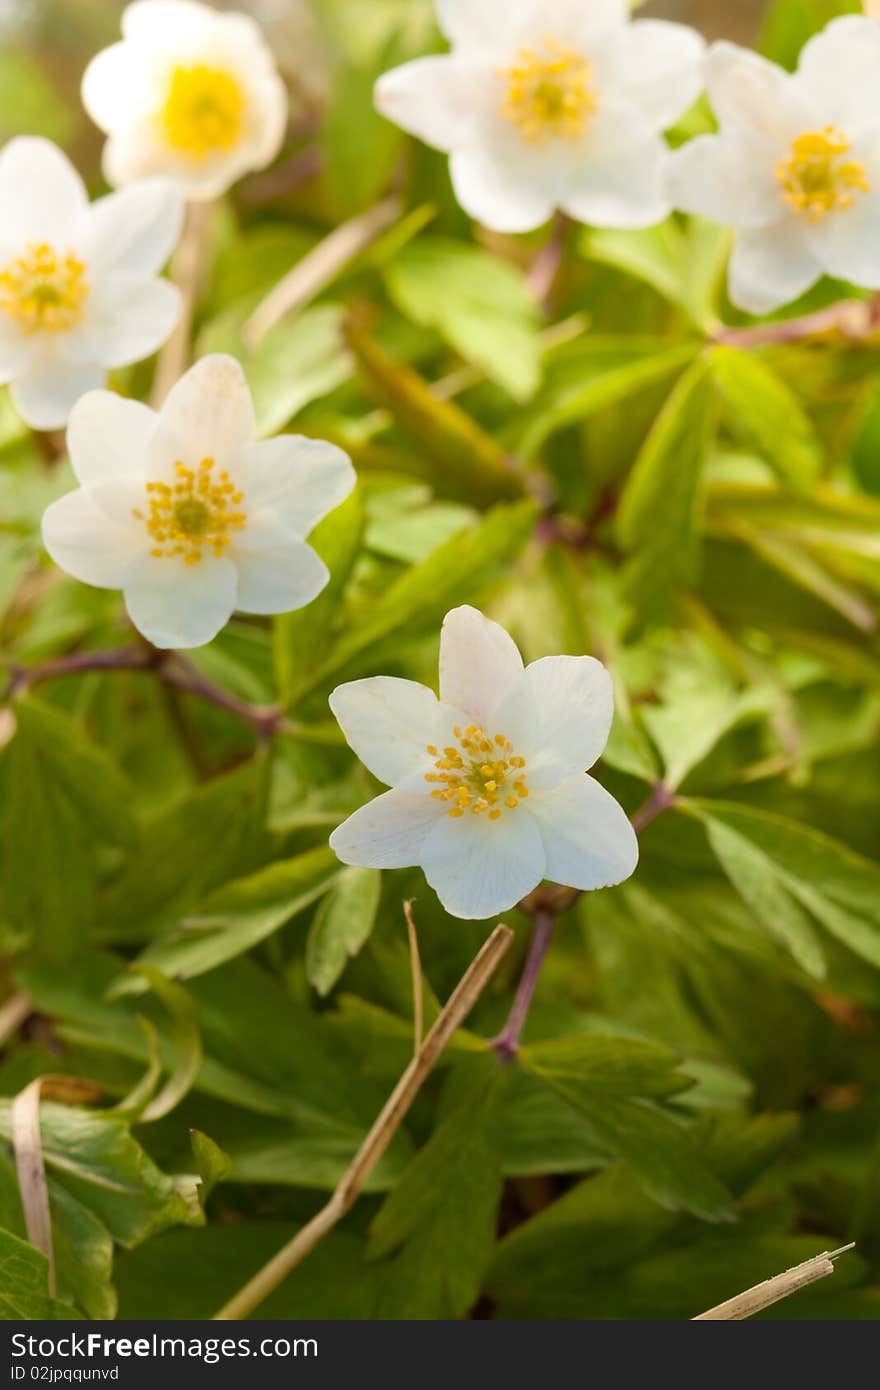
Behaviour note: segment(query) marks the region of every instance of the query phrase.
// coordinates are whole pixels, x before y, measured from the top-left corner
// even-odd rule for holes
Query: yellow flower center
[[[0,272],[0,310],[16,321],[23,332],[29,335],[41,332],[54,333],[69,330],[81,321],[89,291],[85,276],[86,266],[73,252],[60,253],[47,243],[30,244],[24,254],[11,260]]]
[[[471,725],[463,730],[457,725],[453,731],[457,743],[441,750],[433,745],[427,745],[427,752],[434,760],[435,771],[425,774],[425,782],[436,784],[430,795],[434,799],[449,803],[449,816],[460,819],[467,811],[477,816],[486,814],[492,822],[500,819],[505,808],[513,811],[529,793],[524,770],[526,765],[525,759],[514,754],[509,740],[499,732],[490,737],[478,726]]]
[[[515,125],[527,143],[541,145],[553,138],[575,140],[583,135],[588,118],[597,110],[597,95],[593,86],[590,65],[583,56],[548,36],[543,39],[541,49],[524,48],[520,50],[512,67],[500,71],[507,84],[502,110],[505,117]]]
[[[775,173],[782,190],[782,200],[813,223],[819,222],[832,212],[851,208],[858,194],[871,191],[862,161],[848,157],[851,147],[847,137],[831,125],[822,130],[805,132],[794,140],[790,157],[777,163]]]
[[[231,542],[232,534],[245,526],[247,514],[239,508],[245,496],[237,490],[227,471],[221,471],[215,479],[213,458],[207,457],[201,460],[197,470],[187,468],[183,462],[175,462],[175,483],[151,482],[146,484],[148,510],[133,509],[133,516],[144,523],[154,543],[149,554],[157,558],[181,557],[189,565],[200,563],[206,551],[218,557],[223,555]]]
[[[245,109],[245,96],[237,79],[226,71],[200,64],[188,67],[178,66],[172,72],[159,120],[165,137],[173,148],[190,157],[198,159],[233,147],[241,136]]]

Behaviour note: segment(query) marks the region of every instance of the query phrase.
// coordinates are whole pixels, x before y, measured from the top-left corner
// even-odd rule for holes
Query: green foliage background
[[[451,605],[477,600],[510,628],[526,655],[595,652],[614,672],[619,714],[599,776],[632,813],[661,778],[681,799],[643,834],[641,867],[628,885],[584,898],[561,922],[516,1065],[502,1067],[482,1043],[504,1020],[527,941],[528,923],[511,913],[517,944],[415,1107],[354,1212],[260,1310],[267,1317],[683,1318],[823,1249],[858,1240],[833,1277],[764,1314],[776,1318],[873,1318],[880,1272],[880,743],[880,344],[825,341],[749,353],[708,343],[713,323],[738,321],[723,297],[726,233],[683,218],[644,233],[574,231],[548,316],[529,297],[524,274],[546,235],[513,239],[477,234],[452,201],[443,159],[381,122],[369,104],[375,74],[440,43],[422,0],[319,0],[269,29],[296,100],[285,157],[317,173],[246,180],[221,209],[199,317],[198,350],[233,349],[244,360],[265,434],[289,427],[343,443],[359,469],[358,491],[316,536],[334,580],[314,606],[273,623],[237,619],[196,661],[203,672],[245,701],[286,705],[293,729],[260,747],[245,725],[140,673],[77,676],[47,683],[3,714],[2,990],[26,990],[35,1010],[0,1059],[0,1317],[207,1317],[325,1201],[411,1053],[412,1005],[402,899],[415,897],[429,1022],[485,936],[487,927],[446,918],[418,873],[343,869],[325,846],[330,829],[374,790],[330,721],[326,695],[340,679],[381,672],[434,680],[439,619]],[[0,396],[0,653],[9,667],[130,641],[118,596],[79,585],[50,568],[38,541],[42,508],[71,485],[66,463],[50,469]],[[98,145],[75,101],[81,66],[117,33],[116,5],[53,0],[21,7],[0,53],[0,138],[34,131],[62,141],[99,192]],[[59,1280],[57,1301],[47,1298],[44,1259],[27,1245],[9,1142],[11,1097],[45,1073],[97,1082],[90,1105],[49,1098],[42,1108]],[[393,187],[402,201],[391,228],[249,354],[240,327],[272,283],[342,221],[365,211]],[[834,13],[859,7],[836,0],[777,0],[764,16],[763,51],[791,66],[804,39]],[[143,396],[150,364],[118,376],[116,388]],[[826,282],[790,314],[851,292]],[[708,109],[698,106],[675,138],[708,128]]]

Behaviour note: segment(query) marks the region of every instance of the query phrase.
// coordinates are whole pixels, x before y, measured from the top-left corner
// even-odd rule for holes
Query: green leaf
[[[258,433],[262,437],[270,436],[282,429],[310,403],[330,393],[347,380],[351,371],[351,361],[342,336],[342,309],[336,304],[320,303],[284,319],[266,332],[257,348],[250,351],[243,341],[240,330],[241,312],[237,307],[225,313],[208,325],[199,338],[199,353],[229,352],[241,361],[253,396]]]
[[[665,616],[676,590],[696,580],[699,558],[697,527],[700,481],[715,423],[712,382],[707,361],[702,357],[681,378],[660,414],[637,459],[621,499],[617,519],[617,535],[623,550],[632,556],[627,575],[627,591],[641,623]]]
[[[724,403],[725,418],[731,429],[754,447],[774,471],[782,484],[796,492],[807,493],[817,477],[821,461],[821,445],[806,414],[796,396],[762,359],[751,353],[733,348],[717,347],[711,353],[712,371]]]
[[[709,842],[728,878],[768,932],[786,948],[801,967],[814,978],[821,979],[825,976],[825,962],[822,950],[808,914],[789,891],[777,871],[772,861],[758,846],[723,823],[709,818],[706,823]]]
[[[675,1056],[667,1049],[623,1038],[605,1038],[584,1034],[523,1048],[519,1054],[522,1065],[582,1113],[600,1140],[629,1166],[655,1200],[673,1210],[687,1210],[709,1221],[727,1221],[735,1218],[735,1208],[726,1189],[707,1166],[693,1130],[651,1101],[668,1096],[690,1082],[675,1073]]]
[[[714,318],[714,310],[729,245],[729,233],[721,227],[698,218],[691,218],[686,229],[672,219],[651,228],[636,230],[586,230],[581,244],[588,259],[618,268],[650,285],[667,300],[684,311],[695,326],[704,330],[710,327]]]
[[[140,967],[155,968],[174,978],[190,979],[215,969],[256,946],[326,893],[340,876],[341,866],[331,850],[324,846],[287,860],[280,860],[249,876],[233,881],[203,901],[196,912],[182,919],[173,933],[148,946],[139,960]]]
[[[383,1286],[373,1317],[461,1318],[476,1300],[491,1255],[501,1186],[500,1154],[497,1141],[498,1101],[503,1077],[493,1058],[491,1066],[482,1069],[462,1102],[440,1123],[422,1150],[417,1154],[381,1208],[370,1229],[367,1253],[369,1260],[386,1259]]]
[[[378,907],[381,888],[381,874],[378,870],[353,867],[343,870],[335,886],[324,900],[314,918],[306,944],[306,970],[308,979],[320,995],[326,996],[338,981],[349,959],[358,953],[372,932]]]
[[[386,269],[385,278],[389,293],[402,312],[421,325],[437,329],[451,347],[519,401],[529,400],[539,384],[541,367],[537,309],[521,274],[513,266],[480,248],[444,238],[427,237],[410,244]]]
[[[231,1158],[207,1135],[197,1129],[191,1129],[190,1134],[195,1167],[200,1179],[199,1195],[200,1201],[203,1206],[214,1187],[228,1177],[234,1167]]]
[[[676,375],[692,361],[698,350],[696,343],[670,347],[660,340],[652,340],[643,346],[623,339],[615,341],[610,352],[601,341],[589,340],[565,362],[565,370],[548,370],[546,386],[530,410],[524,414],[518,432],[518,451],[525,459],[532,460],[551,436],[563,430],[582,423],[601,411],[625,402]]]
[[[522,495],[524,489],[522,478],[507,454],[481,426],[458,406],[435,395],[425,380],[411,368],[395,361],[379,346],[369,328],[357,315],[350,315],[345,324],[347,341],[355,356],[364,386],[373,401],[389,410],[403,430],[412,436],[419,448],[437,466],[436,481],[445,494],[480,505]]]
[[[15,925],[32,936],[35,950],[46,958],[66,958],[79,948],[92,925],[95,887],[95,850],[97,842],[127,847],[137,842],[138,829],[131,810],[132,793],[107,753],[92,746],[70,718],[40,701],[29,699],[16,704],[17,733],[7,753],[7,786],[2,828],[4,881],[8,916]]]
[[[68,1320],[77,1316],[73,1310],[48,1295],[48,1263],[45,1256],[23,1240],[0,1228],[0,1319],[28,1321],[41,1320]]]
[[[197,1009],[191,996],[183,987],[169,980],[159,969],[144,962],[138,962],[131,967],[133,972],[143,977],[165,1007],[169,1017],[169,1038],[174,1054],[174,1062],[170,1075],[161,1090],[149,1100],[140,1113],[138,1119],[142,1123],[158,1120],[174,1109],[193,1086],[201,1070],[203,1056]]]
[[[336,68],[321,130],[321,148],[324,159],[324,178],[334,213],[339,220],[349,218],[373,205],[388,185],[401,152],[404,136],[399,128],[378,114],[373,98],[373,90],[377,77],[396,65],[397,42],[393,42],[372,56],[372,62],[355,64],[341,63]]]
[[[104,939],[134,942],[151,938],[162,928],[175,924],[213,888],[233,876],[246,863],[261,832],[266,788],[266,761],[254,758],[237,770],[199,787],[194,793],[158,815],[145,827],[141,844],[103,894],[98,906],[98,924]]]
[[[490,580],[496,568],[516,555],[533,529],[537,508],[531,501],[494,507],[477,526],[463,531],[439,547],[421,564],[411,569],[392,584],[382,597],[362,609],[327,657],[309,678],[307,689],[327,681],[370,650],[382,639],[416,620],[425,626],[438,622],[453,603],[460,602]]]
[[[791,897],[823,924],[827,931],[860,957],[880,967],[880,868],[812,827],[748,806],[711,800],[688,800],[682,805],[703,820],[720,823],[750,843],[775,867],[777,878]]]
[[[50,1179],[50,1203],[54,1184],[74,1197],[103,1224],[118,1244],[131,1246],[169,1225],[191,1220],[196,1210],[194,1177],[176,1179],[161,1172],[133,1137],[127,1123],[119,1118],[46,1101],[40,1107],[41,1134],[47,1174]],[[11,1142],[11,1102],[0,1100],[0,1137]]]
[[[361,489],[357,488],[345,502],[321,522],[308,541],[330,570],[330,580],[322,592],[307,608],[275,617],[273,624],[273,656],[278,691],[283,703],[291,702],[298,688],[323,658],[332,642],[339,620],[343,596],[359,553],[364,529],[364,509]]]

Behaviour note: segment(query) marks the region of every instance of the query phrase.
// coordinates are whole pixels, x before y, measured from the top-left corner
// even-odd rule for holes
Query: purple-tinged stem
[[[552,897],[541,890],[519,906],[529,912],[533,921],[533,930],[525,963],[510,1012],[502,1030],[488,1045],[505,1061],[513,1060],[518,1050],[521,1036],[538,982],[544,959],[554,933],[557,917],[572,906],[581,895],[580,890],[563,890]],[[650,796],[630,819],[637,834],[641,833],[663,812],[675,804],[675,795],[661,781],[654,783]]]
[[[532,935],[524,968],[509,1015],[502,1031],[490,1044],[503,1060],[511,1061],[518,1051],[521,1034],[528,1015],[545,956],[554,932],[556,921],[556,912],[549,908],[538,908],[534,914]]]

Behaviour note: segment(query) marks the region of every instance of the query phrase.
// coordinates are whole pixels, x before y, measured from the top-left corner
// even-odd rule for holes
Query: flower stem
[[[558,915],[569,909],[582,895],[581,890],[571,889],[552,893],[539,889],[519,906],[532,917],[533,929],[525,964],[509,1014],[502,1030],[489,1044],[502,1060],[509,1061],[515,1058],[545,957],[553,936]],[[675,795],[659,780],[654,785],[648,799],[631,817],[631,822],[637,834],[641,834],[660,814],[675,804]]]
[[[556,287],[563,265],[569,234],[572,224],[567,215],[560,212],[555,216],[548,239],[536,256],[527,275],[527,288],[532,297],[545,312],[549,312]]]
[[[533,931],[524,968],[510,1012],[502,1030],[490,1045],[504,1061],[511,1061],[518,1051],[521,1034],[528,1015],[545,956],[554,932],[556,921],[556,911],[549,906],[536,909],[533,918]]]
[[[13,667],[6,694],[7,701],[47,681],[66,676],[96,672],[129,671],[151,672],[168,687],[193,695],[217,707],[250,726],[261,739],[269,739],[285,728],[284,712],[277,707],[253,705],[226,691],[201,674],[192,662],[177,652],[161,650],[145,644],[137,647],[111,649],[95,652],[73,653],[33,667]]]
[[[875,295],[869,300],[845,299],[813,313],[798,318],[740,328],[720,327],[712,336],[716,343],[745,349],[755,347],[790,344],[835,332],[847,341],[860,342],[880,333],[880,295]]]
[[[176,326],[160,351],[155,372],[150,402],[156,409],[160,408],[169,392],[189,365],[193,322],[204,275],[206,254],[214,223],[215,204],[211,202],[190,202],[187,208],[184,229],[172,260],[171,275],[181,294],[181,310]]]

